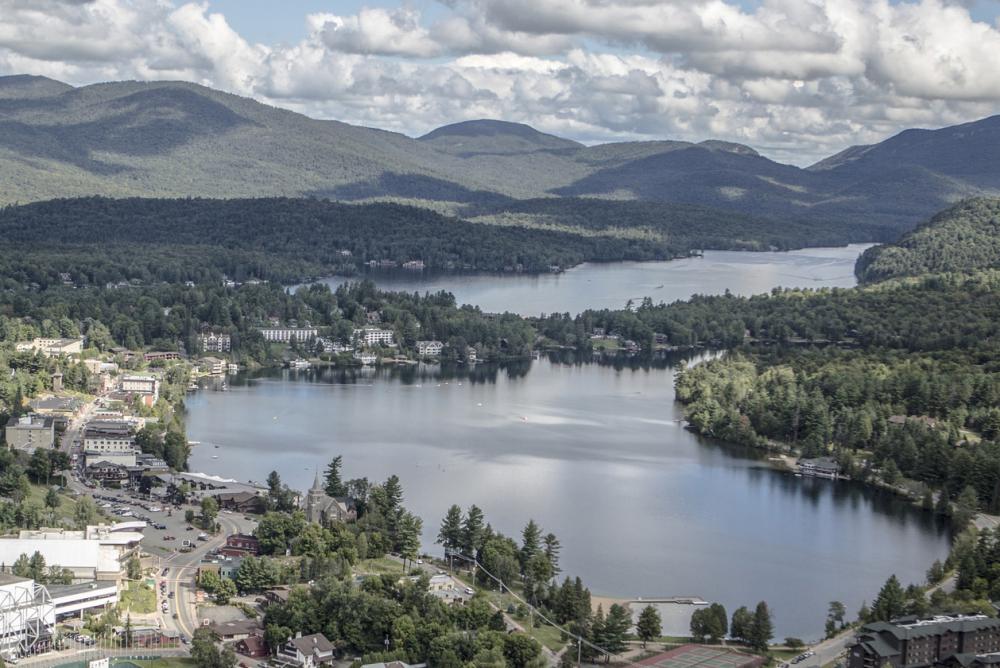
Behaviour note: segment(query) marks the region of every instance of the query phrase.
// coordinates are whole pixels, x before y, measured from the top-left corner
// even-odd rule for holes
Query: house
[[[243,640],[252,636],[263,637],[264,630],[259,621],[255,619],[249,619],[224,622],[214,622],[207,627],[220,641],[227,642]]]
[[[232,534],[226,538],[226,544],[219,549],[219,553],[228,556],[242,556],[249,555],[258,556],[260,553],[260,543],[256,537],[248,534]]]
[[[324,525],[334,522],[349,522],[357,519],[357,513],[348,499],[331,497],[327,495],[322,484],[320,476],[317,470],[313,486],[307,493],[302,505],[307,521]]]
[[[11,449],[32,453],[39,448],[50,449],[54,447],[54,418],[40,415],[28,415],[10,418],[6,426],[5,433],[6,442]]]
[[[463,604],[471,597],[463,590],[466,588],[449,575],[445,574],[436,574],[429,579],[428,591],[431,595],[447,604]]]
[[[371,346],[381,345],[390,347],[395,345],[394,340],[394,334],[392,330],[376,327],[366,326],[366,327],[355,329],[353,335],[356,342],[362,345]]]
[[[941,664],[961,655],[976,655],[1000,652],[1000,619],[980,614],[974,615],[955,614],[929,617],[906,617],[887,622],[876,622],[862,626],[852,645],[848,649],[847,668],[915,668]]]
[[[253,658],[260,658],[268,656],[268,651],[267,646],[262,637],[255,635],[251,635],[236,642],[235,647],[235,651],[241,655]]]
[[[366,366],[370,365],[375,364],[378,358],[374,353],[368,352],[356,351],[353,355],[354,359],[358,360],[362,364]]]
[[[302,668],[312,668],[324,664],[333,663],[334,645],[321,633],[304,636],[300,634],[290,640],[279,650],[276,660],[278,663],[295,666]]]
[[[213,558],[207,557],[199,564],[197,574],[199,580],[204,572],[212,572],[224,579],[235,580],[238,571],[243,560],[242,557],[236,557],[224,556]]]
[[[805,476],[813,476],[834,479],[840,476],[840,467],[837,461],[833,458],[824,456],[816,458],[802,458],[798,460],[797,465],[798,471]]]
[[[214,357],[205,357],[200,360],[200,365],[204,370],[213,375],[220,375],[225,372],[227,364],[224,360]]]
[[[265,499],[261,495],[247,491],[238,491],[236,492],[223,492],[213,495],[216,499],[221,509],[232,510],[241,513],[251,513],[262,514],[266,509]]]
[[[478,356],[476,348],[470,346],[466,348],[466,354],[465,359],[466,363],[471,364],[476,364],[478,360]]]
[[[442,342],[435,340],[417,340],[416,345],[417,353],[422,357],[439,357],[444,347]]]
[[[267,605],[276,604],[276,603],[281,604],[288,602],[289,595],[293,588],[287,584],[264,591],[264,597]]]
[[[922,424],[925,428],[933,429],[938,426],[938,421],[926,415],[918,416],[893,415],[888,418],[888,424],[895,426],[903,426],[907,424]]]

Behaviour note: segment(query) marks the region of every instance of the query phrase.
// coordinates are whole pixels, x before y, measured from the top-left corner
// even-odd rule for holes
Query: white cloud
[[[312,14],[302,17],[307,36],[292,45],[253,44],[204,3],[175,0],[0,0],[0,72],[42,74],[77,84],[113,79],[189,79],[313,115],[417,134],[447,122],[485,116],[519,121],[585,141],[620,139],[703,139],[711,137],[749,143],[775,158],[805,163],[854,143],[872,142],[904,127],[952,124],[993,113],[1000,98],[1000,31],[996,25],[973,21],[964,3],[939,0],[763,0],[752,11],[731,0],[451,0],[430,20],[402,1],[399,7],[367,7],[354,14]]]

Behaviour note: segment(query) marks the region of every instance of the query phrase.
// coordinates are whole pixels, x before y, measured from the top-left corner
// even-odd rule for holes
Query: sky
[[[1000,113],[1000,0],[283,0],[0,0],[0,74],[40,74],[76,85],[123,79],[192,81],[307,114],[419,136],[440,125],[479,117],[520,122],[589,144],[611,141],[719,139],[747,144],[773,159],[805,165],[852,145],[876,142],[908,127],[943,127]]]

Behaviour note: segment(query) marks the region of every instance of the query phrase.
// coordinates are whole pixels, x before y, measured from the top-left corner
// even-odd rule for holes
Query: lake
[[[854,244],[849,246],[832,248],[813,248],[787,252],[705,251],[704,257],[657,262],[585,263],[559,274],[527,275],[468,275],[405,271],[374,271],[365,275],[384,289],[413,292],[446,290],[454,294],[459,304],[473,304],[488,312],[513,312],[528,316],[557,312],[579,313],[589,308],[623,308],[630,299],[636,302],[647,296],[657,303],[689,298],[692,294],[721,294],[727,290],[742,295],[765,293],[776,287],[851,287],[855,285],[854,264],[858,255],[871,244]],[[334,288],[349,279],[335,277],[321,281]]]
[[[595,594],[622,597],[695,596],[724,603],[729,611],[767,599],[775,614],[776,636],[821,637],[828,602],[841,599],[852,615],[895,572],[904,583],[921,581],[932,560],[947,556],[950,535],[933,518],[894,497],[847,482],[800,478],[774,469],[757,453],[702,439],[682,427],[683,408],[673,400],[674,371],[685,359],[660,359],[651,366],[581,364],[567,356],[500,367],[482,365],[462,374],[427,366],[346,372],[330,370],[274,371],[231,377],[228,391],[201,391],[188,399],[188,437],[204,443],[193,451],[191,469],[248,480],[262,480],[274,468],[288,484],[303,490],[336,453],[344,456],[345,475],[381,481],[394,472],[402,478],[406,505],[424,519],[424,548],[440,555],[433,541],[450,504],[479,505],[495,528],[515,538],[530,517],[561,538],[563,573],[581,576]],[[377,275],[380,286],[410,290],[451,290],[461,302],[476,302],[488,311],[534,313],[618,306],[648,294],[663,302],[727,289],[747,295],[777,287],[852,286],[854,259],[864,246],[779,253],[707,252],[704,258],[668,262],[583,265],[563,274],[537,277]]]

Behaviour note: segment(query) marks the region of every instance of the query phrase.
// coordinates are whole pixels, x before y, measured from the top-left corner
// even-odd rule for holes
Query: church
[[[357,513],[350,499],[346,497],[333,498],[326,494],[319,472],[317,471],[313,485],[306,495],[303,501],[303,508],[307,521],[324,525],[336,522],[349,522],[357,519]]]

